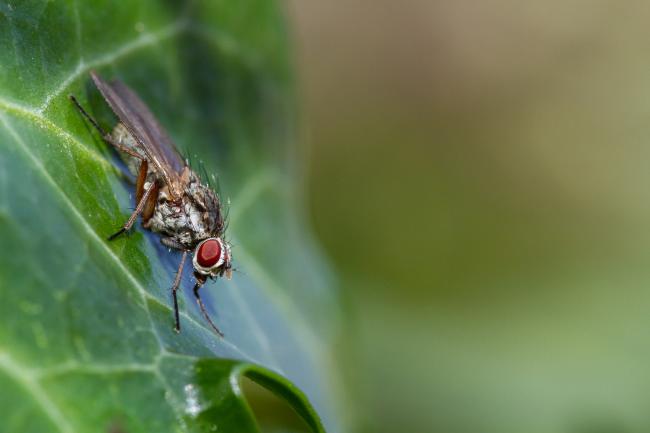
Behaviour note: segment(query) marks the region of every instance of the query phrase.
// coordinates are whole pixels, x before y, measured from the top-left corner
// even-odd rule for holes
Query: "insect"
[[[90,74],[95,85],[119,120],[111,133],[107,133],[87,112],[73,95],[68,96],[78,110],[97,130],[105,141],[119,151],[131,173],[136,176],[135,195],[135,209],[120,229],[107,238],[112,240],[128,231],[140,215],[143,228],[161,234],[161,244],[183,253],[172,287],[176,331],[180,332],[179,308],[177,295],[185,262],[189,253],[193,253],[192,262],[196,281],[193,292],[201,312],[211,327],[220,336],[224,336],[211,319],[198,292],[208,279],[225,276],[230,280],[232,271],[230,244],[224,240],[225,222],[219,197],[209,186],[202,184],[201,180],[182,158],[170,138],[141,99],[120,80],[106,81],[93,70]]]

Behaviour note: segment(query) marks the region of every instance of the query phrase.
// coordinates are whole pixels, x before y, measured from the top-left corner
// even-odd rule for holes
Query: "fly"
[[[199,294],[199,290],[209,278],[225,276],[230,279],[232,273],[230,244],[224,240],[225,223],[219,196],[195,174],[180,155],[165,130],[161,127],[145,104],[132,90],[119,80],[107,82],[95,72],[90,71],[93,82],[120,121],[110,133],[106,133],[92,117],[87,113],[74,96],[70,95],[71,100],[80,112],[98,131],[104,140],[120,152],[129,169],[136,178],[135,209],[124,225],[107,239],[112,240],[129,230],[140,215],[143,228],[161,234],[161,244],[183,253],[171,290],[173,297],[176,331],[180,333],[180,325],[177,295],[185,262],[189,253],[193,253],[192,262],[196,281],[193,292],[199,307],[208,323],[219,336],[224,336],[211,319]]]

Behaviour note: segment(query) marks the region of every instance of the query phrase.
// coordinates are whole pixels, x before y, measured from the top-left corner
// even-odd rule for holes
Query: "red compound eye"
[[[197,252],[197,261],[199,265],[205,268],[210,268],[214,266],[220,259],[222,254],[222,249],[221,244],[217,239],[211,238],[202,243]]]

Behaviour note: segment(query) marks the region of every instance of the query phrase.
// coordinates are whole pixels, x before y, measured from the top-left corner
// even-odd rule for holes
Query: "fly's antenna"
[[[223,241],[228,244],[231,250],[237,248],[237,244],[235,243],[231,243],[229,239],[224,234]],[[247,274],[240,269],[241,268],[231,267],[231,270],[238,273],[243,276],[247,276]]]

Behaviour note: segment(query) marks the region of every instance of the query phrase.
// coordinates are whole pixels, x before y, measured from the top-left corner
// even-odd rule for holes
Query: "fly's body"
[[[162,235],[168,240],[191,250],[200,242],[211,237],[216,233],[223,233],[224,224],[220,209],[219,199],[209,186],[202,184],[200,178],[189,167],[185,167],[181,175],[181,181],[183,188],[181,196],[177,199],[173,199],[167,186],[163,185],[158,191],[158,196],[150,216],[143,214],[143,227]],[[116,126],[111,134],[114,141],[144,157],[140,152],[136,140],[124,125],[120,121]],[[122,151],[121,155],[133,176],[139,176],[141,159]],[[146,176],[143,187],[145,191],[158,181],[156,170],[148,165]]]
[[[213,233],[217,232],[222,225],[219,210],[214,207],[216,198],[211,190],[203,185],[194,173],[190,173],[184,196],[180,203],[170,200],[162,190],[152,216],[143,226],[166,236],[172,241],[179,244],[188,249],[194,249],[198,243],[211,237]]]
[[[224,239],[225,224],[218,195],[196,175],[181,157],[166,132],[157,122],[147,107],[132,90],[119,81],[105,82],[96,72],[91,72],[91,78],[120,121],[109,135],[91,118],[74,97],[69,97],[80,111],[100,133],[103,139],[119,151],[131,172],[136,178],[135,196],[136,208],[123,227],[108,239],[111,240],[129,230],[140,215],[144,228],[161,235],[161,242],[168,247],[182,252],[182,258],[171,290],[173,295],[175,316],[175,330],[180,331],[177,292],[188,253],[193,252],[192,262],[196,281],[194,292],[197,302],[207,321],[218,334],[222,335],[209,316],[198,292],[207,279],[222,276],[231,277],[231,247]]]

